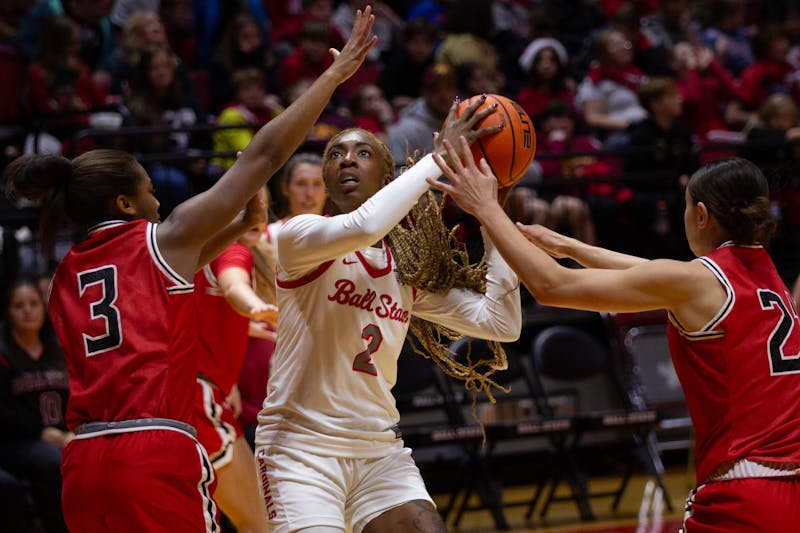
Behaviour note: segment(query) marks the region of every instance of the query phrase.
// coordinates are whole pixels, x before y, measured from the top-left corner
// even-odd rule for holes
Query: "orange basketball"
[[[485,101],[475,112],[497,103],[497,111],[477,124],[478,128],[496,125],[501,123],[505,124],[503,130],[480,138],[472,144],[471,149],[477,165],[481,157],[485,158],[502,187],[510,187],[520,180],[529,168],[536,151],[536,135],[530,117],[516,102],[509,98],[495,94],[488,94]],[[457,117],[461,114],[468,105],[481,96],[473,96],[457,105]]]

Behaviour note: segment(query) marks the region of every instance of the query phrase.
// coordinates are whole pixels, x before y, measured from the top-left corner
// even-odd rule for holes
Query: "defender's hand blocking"
[[[475,126],[486,117],[496,112],[496,106],[489,107],[475,112],[485,101],[487,95],[483,95],[481,98],[477,98],[467,106],[462,114],[458,116],[457,111],[459,104],[458,100],[454,101],[449,111],[442,130],[434,136],[434,154],[446,155],[443,145],[443,141],[448,141],[459,157],[465,149],[469,153],[468,146],[481,137],[498,132],[503,128],[499,125],[486,127],[475,130]],[[463,136],[467,139],[467,149],[463,148],[458,139]]]
[[[331,47],[328,52],[334,57],[334,62],[327,70],[335,75],[339,83],[343,82],[353,75],[363,62],[367,54],[377,41],[377,36],[370,36],[374,20],[371,6],[367,6],[363,12],[357,9],[352,31],[341,52]]]
[[[480,169],[476,166],[466,139],[461,135],[459,142],[461,149],[461,155],[457,154],[455,149],[449,141],[445,140],[443,144],[447,157],[447,161],[438,153],[434,154],[434,159],[450,183],[446,183],[427,178],[428,183],[435,188],[450,195],[464,211],[474,215],[481,209],[492,203],[497,203],[498,189],[498,182],[485,160],[481,158]]]
[[[564,258],[569,257],[567,250],[572,239],[538,224],[530,225],[524,225],[518,222],[516,225],[519,230],[526,239],[553,257],[558,258]]]

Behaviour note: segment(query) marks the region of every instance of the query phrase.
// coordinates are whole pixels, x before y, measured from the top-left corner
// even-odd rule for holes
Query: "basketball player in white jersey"
[[[309,532],[397,533],[415,531],[438,532],[447,530],[430,497],[410,453],[395,430],[399,417],[391,391],[396,379],[398,359],[412,314],[471,336],[500,341],[515,341],[521,330],[519,281],[496,251],[491,241],[484,237],[488,269],[485,295],[457,287],[438,295],[401,284],[395,272],[397,265],[384,239],[429,188],[424,178],[441,175],[430,154],[392,182],[394,163],[386,146],[371,133],[355,128],[338,134],[327,144],[323,159],[323,175],[337,216],[298,215],[289,220],[278,233],[278,345],[273,356],[268,390],[256,435],[256,456],[266,509],[273,533]],[[493,110],[475,113],[479,99],[456,121],[454,107],[434,150],[441,150],[441,138],[456,139],[460,133],[472,140],[497,129],[472,130],[475,123]]]

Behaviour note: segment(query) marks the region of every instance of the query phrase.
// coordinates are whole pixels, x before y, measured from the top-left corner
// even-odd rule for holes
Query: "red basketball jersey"
[[[200,372],[210,379],[227,395],[237,380],[244,358],[248,336],[249,318],[241,315],[231,307],[220,291],[217,282],[217,277],[226,269],[236,267],[252,274],[254,263],[252,254],[246,246],[235,242],[195,276],[195,296],[198,309],[199,331],[199,341],[198,345]]]
[[[192,295],[193,285],[182,278],[161,257],[155,237],[157,226],[142,219],[131,222],[113,221],[100,224],[91,229],[87,240],[72,247],[58,266],[54,277],[49,305],[49,314],[66,355],[70,377],[70,395],[67,412],[67,422],[71,429],[86,421],[114,421],[154,417],[170,418],[191,423],[191,404],[197,394],[196,385],[197,364],[193,348],[197,338],[196,311]]]
[[[778,275],[770,258],[762,247],[743,247],[726,244],[699,260],[712,271],[727,290],[727,300],[717,316],[698,332],[687,332],[672,315],[668,333],[673,362],[682,385],[695,430],[698,483],[706,481],[722,464],[746,458],[767,463],[800,463],[800,404],[797,400],[800,389],[800,320],[789,291]]]

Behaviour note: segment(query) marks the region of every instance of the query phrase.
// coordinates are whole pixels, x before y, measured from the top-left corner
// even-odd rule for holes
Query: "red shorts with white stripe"
[[[62,460],[63,490],[62,496],[64,515],[69,531],[76,533],[104,531],[140,533],[144,531],[167,531],[220,532],[217,507],[211,497],[217,482],[212,467],[201,445],[189,434],[178,430],[148,428],[148,429],[112,434],[99,434],[90,438],[76,438],[65,447]]]
[[[800,476],[788,477],[748,478],[711,482],[697,488],[687,501],[683,532],[688,533],[743,533],[748,532],[797,533],[800,523]]]
[[[233,443],[243,435],[243,430],[230,408],[225,405],[225,399],[221,390],[212,383],[198,377],[197,382],[201,392],[201,403],[195,406],[194,423],[198,433],[197,438],[204,447],[215,468],[220,468],[226,465],[233,459]]]

